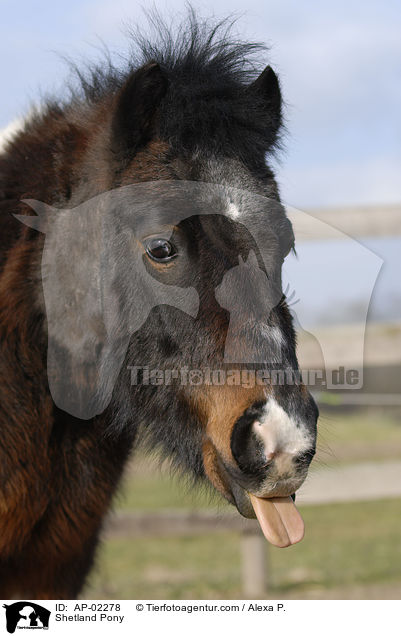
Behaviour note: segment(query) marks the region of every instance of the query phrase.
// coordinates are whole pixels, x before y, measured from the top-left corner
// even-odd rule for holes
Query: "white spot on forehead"
[[[263,413],[260,419],[253,424],[253,430],[258,437],[263,441],[264,445],[266,458],[269,459],[276,455],[275,461],[283,463],[286,462],[291,463],[293,457],[310,449],[312,442],[311,437],[304,424],[299,420],[291,416],[278,404],[274,398],[269,398],[263,409]],[[285,468],[283,464],[281,471]]]
[[[240,211],[237,205],[232,202],[231,201],[228,205],[227,211],[228,217],[229,215],[232,219],[236,219],[239,217],[240,213]]]

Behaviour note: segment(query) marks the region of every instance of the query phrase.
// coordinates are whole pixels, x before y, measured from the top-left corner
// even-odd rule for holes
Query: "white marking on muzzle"
[[[265,456],[268,461],[274,459],[277,472],[280,474],[287,472],[294,473],[294,468],[292,461],[294,457],[310,449],[312,445],[312,438],[302,421],[288,415],[288,413],[279,405],[275,399],[270,397],[263,409],[263,413],[261,418],[253,424],[253,430],[258,437],[263,441]]]

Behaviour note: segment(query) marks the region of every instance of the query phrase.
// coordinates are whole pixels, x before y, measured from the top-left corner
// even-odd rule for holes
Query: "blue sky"
[[[236,28],[241,37],[265,42],[271,46],[269,60],[280,75],[285,100],[288,134],[285,152],[277,169],[283,197],[286,202],[297,207],[346,204],[401,202],[401,11],[399,2],[387,1],[338,0],[334,3],[287,0],[207,1],[193,3],[202,15],[222,17],[234,12],[240,16]],[[41,92],[59,92],[67,75],[65,64],[60,56],[66,54],[76,60],[96,57],[100,39],[115,51],[124,52],[128,49],[123,24],[134,21],[145,27],[146,21],[140,6],[151,7],[147,0],[73,0],[57,2],[46,0],[0,0],[2,17],[0,29],[0,68],[3,89],[0,110],[0,127],[26,111],[30,102],[39,99]],[[173,15],[184,11],[185,4],[183,0],[156,3],[162,13]]]

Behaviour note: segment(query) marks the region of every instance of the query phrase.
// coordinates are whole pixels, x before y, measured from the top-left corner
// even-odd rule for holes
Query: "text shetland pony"
[[[303,384],[244,387],[240,385],[180,384],[178,380],[158,385],[130,384],[130,365],[162,369],[225,367],[224,346],[227,333],[232,333],[230,352],[258,350],[258,366],[270,370],[273,349],[279,349],[282,366],[297,370],[293,325],[283,296],[273,307],[258,290],[261,272],[279,290],[282,259],[293,245],[293,235],[265,155],[275,147],[281,122],[281,98],[277,78],[269,66],[257,77],[247,60],[259,47],[230,41],[223,26],[211,29],[192,18],[175,39],[162,28],[158,46],[140,39],[138,59],[121,72],[108,64],[80,77],[81,88],[65,103],[50,102],[27,122],[0,157],[0,347],[0,598],[74,598],[79,592],[92,563],[102,523],[120,479],[125,462],[138,437],[145,437],[149,446],[160,449],[184,472],[211,484],[246,516],[253,516],[250,497],[267,536],[287,522],[288,499],[283,509],[280,502],[294,493],[304,479],[315,448],[317,408]],[[191,317],[168,304],[153,308],[144,324],[133,334],[109,404],[102,413],[86,419],[74,416],[52,399],[47,372],[47,327],[40,265],[45,236],[15,220],[13,214],[33,215],[22,199],[39,200],[59,208],[72,208],[107,191],[153,181],[206,182],[255,194],[267,200],[264,210],[245,202],[234,205],[225,198],[204,217],[200,210],[171,229],[171,238],[156,236],[137,241],[148,273],[165,284],[196,289],[200,309]],[[60,330],[59,348],[73,361],[75,332]],[[116,286],[133,267],[128,254],[115,257]],[[94,347],[103,316],[94,315],[91,323],[84,314],[83,321]],[[268,252],[262,260],[247,224],[252,225]],[[72,256],[68,273],[81,277],[80,261]],[[244,293],[231,282],[246,270]],[[85,379],[79,373],[70,379],[79,394]],[[275,543],[287,544],[279,530]],[[245,291],[253,286],[252,304]],[[134,288],[129,302],[138,302]],[[276,497],[273,505],[263,498]],[[135,216],[135,208],[124,213]]]

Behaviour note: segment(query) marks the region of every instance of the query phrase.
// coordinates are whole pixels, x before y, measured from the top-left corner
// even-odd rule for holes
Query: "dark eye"
[[[146,251],[149,256],[154,260],[160,262],[166,262],[172,259],[177,253],[175,248],[173,244],[167,240],[163,238],[152,238],[147,241],[146,246]]]

